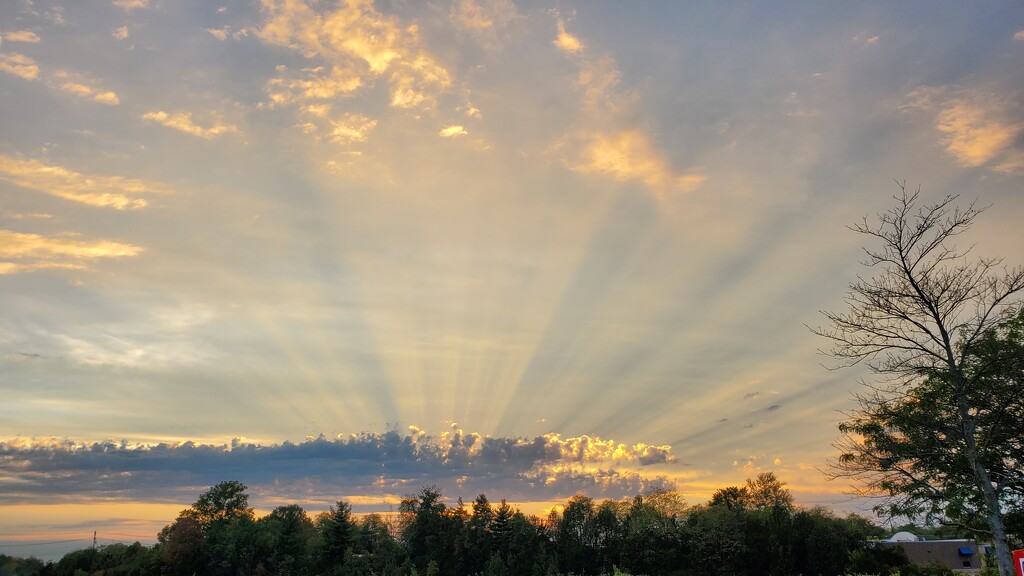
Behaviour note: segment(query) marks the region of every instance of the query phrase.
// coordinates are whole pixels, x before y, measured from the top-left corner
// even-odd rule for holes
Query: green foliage
[[[220,490],[221,484],[204,493],[203,505],[190,507],[161,532],[154,547],[118,544],[69,553],[58,563],[16,573],[11,566],[23,566],[0,555],[0,576],[11,574],[49,576],[225,575],[396,576],[561,576],[638,575],[649,576],[747,576],[803,574],[838,576],[851,573],[908,576],[939,576],[945,573],[934,567],[911,567],[901,548],[867,545],[881,530],[862,516],[837,517],[824,508],[802,509],[794,507],[784,484],[772,475],[762,475],[725,494],[745,493],[745,500],[715,498],[707,505],[686,507],[677,492],[657,491],[628,499],[596,501],[580,493],[568,500],[562,514],[528,518],[505,501],[493,507],[482,493],[475,500],[470,514],[460,505],[447,507],[439,490],[432,486],[402,500],[396,539],[386,518],[373,513],[357,519],[343,500],[311,520],[299,505],[281,505],[262,518],[253,519],[245,492]]]
[[[35,576],[43,571],[44,567],[44,563],[36,557],[22,558],[9,556],[4,554],[0,554],[0,576]]]

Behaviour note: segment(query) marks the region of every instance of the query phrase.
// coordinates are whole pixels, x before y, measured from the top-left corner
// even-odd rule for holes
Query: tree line
[[[901,549],[873,546],[870,541],[883,535],[882,529],[861,515],[837,516],[825,508],[798,508],[782,482],[769,472],[750,479],[744,485],[722,488],[706,503],[688,507],[676,491],[656,491],[625,499],[598,501],[579,493],[545,516],[527,516],[504,500],[494,503],[482,493],[470,503],[446,502],[440,490],[430,485],[403,499],[396,513],[356,515],[344,499],[312,517],[298,504],[281,505],[259,519],[250,505],[245,484],[227,480],[210,488],[160,532],[154,546],[115,544],[75,551],[50,564],[0,558],[0,575],[81,576],[164,575],[168,576],[309,575],[354,576],[538,576],[623,574],[646,575],[752,575],[945,574],[941,569],[926,570],[910,565]]]

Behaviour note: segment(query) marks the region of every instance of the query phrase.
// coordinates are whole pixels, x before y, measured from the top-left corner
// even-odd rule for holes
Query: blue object
[[[959,554],[962,555],[969,556],[974,554],[973,550],[969,547],[965,547],[961,546],[960,548],[959,546]]]

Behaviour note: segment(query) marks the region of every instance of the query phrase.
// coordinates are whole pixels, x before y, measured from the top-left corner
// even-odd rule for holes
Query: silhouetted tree
[[[334,567],[344,564],[346,553],[356,548],[359,530],[352,516],[351,507],[347,502],[339,500],[335,506],[331,506],[329,510],[318,515],[315,524],[319,537],[316,544],[316,564],[321,571],[325,571]]]
[[[884,510],[894,514],[960,516],[965,505],[983,510],[994,545],[1001,575],[1010,576],[1012,568],[1003,513],[1007,487],[999,472],[998,450],[989,451],[979,410],[983,408],[988,384],[985,372],[976,370],[970,359],[986,336],[1020,311],[1021,303],[1013,298],[1024,288],[1024,268],[1002,269],[999,259],[983,258],[970,259],[951,244],[956,237],[971,227],[982,210],[973,203],[962,209],[955,207],[956,195],[935,203],[918,206],[919,192],[910,193],[900,184],[902,194],[896,197],[896,206],[870,222],[867,218],[852,228],[881,246],[865,248],[867,265],[877,270],[875,277],[859,279],[849,287],[847,312],[824,312],[832,327],[814,331],[832,341],[831,354],[845,366],[865,362],[886,380],[858,397],[860,405],[841,426],[843,436],[838,445],[843,454],[834,465],[835,474],[861,479],[868,491],[889,496]],[[920,429],[932,428],[932,437],[942,436],[944,449],[937,453],[919,442],[922,436],[904,436],[919,429],[915,418],[929,416]],[[911,404],[926,397],[935,413],[928,415],[913,411]],[[1018,384],[1015,388],[1018,398],[1024,393]]]

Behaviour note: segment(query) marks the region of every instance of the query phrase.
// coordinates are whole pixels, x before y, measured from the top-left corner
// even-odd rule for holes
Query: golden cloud
[[[114,258],[134,256],[140,253],[143,249],[133,245],[103,240],[90,242],[77,240],[70,236],[49,237],[0,229],[0,258],[8,261],[0,261],[0,274],[13,274],[48,269],[86,269],[85,262],[105,258]]]
[[[122,40],[128,39],[129,33],[127,26],[122,26],[115,29],[112,36],[117,39]]]
[[[96,207],[106,207],[120,210],[146,207],[146,200],[134,196],[145,193],[166,193],[172,191],[164,185],[136,179],[129,179],[116,176],[87,175],[58,166],[46,164],[36,160],[4,155],[0,155],[0,179],[21,187],[46,194]]]
[[[116,93],[109,91],[101,91],[80,82],[68,81],[59,86],[62,91],[82,97],[87,97],[99,103],[110,105],[118,105],[120,101]],[[57,77],[66,77],[66,74],[58,74]]]
[[[313,100],[326,100],[354,92],[362,86],[363,82],[359,75],[353,71],[335,67],[325,74],[323,67],[302,69],[307,78],[299,79],[275,78],[268,81],[265,89],[270,99],[270,106],[285,105]]]
[[[33,80],[39,78],[39,67],[33,59],[20,53],[0,53],[0,71],[29,80]]]
[[[127,10],[131,10],[137,8],[144,8],[148,7],[149,0],[113,0],[112,3],[115,6]]]
[[[257,34],[264,42],[287,47],[300,52],[308,58],[320,58],[328,65],[307,70],[312,77],[306,84],[280,79],[272,80],[268,87],[273,103],[290,103],[307,99],[325,99],[354,91],[372,79],[390,73],[387,79],[392,90],[391,105],[401,108],[433,106],[438,94],[452,83],[448,72],[423,49],[417,25],[401,26],[396,18],[386,18],[374,10],[371,0],[350,0],[339,5],[335,10],[320,14],[302,0],[262,0],[266,21]]]
[[[168,113],[164,111],[155,111],[143,114],[142,118],[182,132],[197,137],[210,140],[223,134],[237,132],[237,127],[233,125],[224,123],[217,119],[214,120],[212,125],[208,127],[201,126],[193,122],[191,112],[180,112]]]
[[[560,19],[557,22],[557,28],[558,32],[556,38],[553,42],[556,47],[567,53],[574,54],[583,51],[583,44],[579,39],[566,31],[564,21]]]
[[[610,57],[604,57],[592,61],[588,59],[583,61],[577,79],[577,87],[583,91],[583,110],[589,112],[595,112],[605,115],[617,111],[618,107],[613,101],[613,90],[619,83],[620,73],[616,64]]]
[[[457,24],[464,28],[471,29],[480,30],[492,27],[494,23],[493,21],[474,0],[460,0],[452,9],[453,21]]]
[[[1020,107],[1011,98],[997,96],[994,90],[967,90],[952,86],[941,87],[921,87],[908,94],[903,105],[904,109],[919,110],[934,115],[934,127],[940,134],[940,141],[947,153],[954,157],[959,164],[969,167],[989,166],[993,170],[1005,172],[1015,172],[1024,167],[1024,151],[1016,144],[1024,130],[1024,122],[1021,118]]]
[[[947,152],[956,158],[959,163],[966,166],[975,167],[985,165],[1011,145],[1021,133],[1024,126],[1018,123],[1007,123],[996,118],[993,110],[982,103],[956,99],[944,103],[943,108],[937,117],[936,128],[943,134]]]
[[[335,120],[330,121],[331,131],[330,141],[341,144],[346,144],[356,142],[362,142],[367,139],[369,131],[373,129],[376,125],[377,121],[360,114],[347,114]]]
[[[646,132],[633,128],[616,130],[608,127],[624,124],[622,112],[636,102],[635,93],[616,90],[620,80],[620,73],[616,62],[610,56],[594,57],[582,54],[584,47],[580,40],[566,31],[564,20],[557,19],[558,34],[554,44],[565,52],[579,56],[574,60],[580,65],[575,87],[582,92],[581,107],[584,128],[570,131],[556,147],[570,143],[568,166],[578,172],[607,175],[619,181],[639,181],[658,195],[675,192],[690,192],[700,187],[707,180],[704,175],[692,173],[679,173],[672,169],[665,155],[653,142]]]
[[[3,39],[10,42],[38,43],[40,40],[39,36],[34,32],[29,30],[21,30],[19,31],[11,32],[4,34]]]
[[[70,93],[81,96],[87,96],[93,93],[93,89],[82,84],[71,82],[67,82],[61,86],[61,90]]]
[[[612,133],[596,133],[588,136],[578,162],[571,167],[579,172],[606,174],[620,181],[638,180],[657,192],[690,192],[701,186],[707,178],[703,175],[693,174],[680,174],[673,171],[664,157],[657,151],[647,135],[639,130],[629,130]]]
[[[444,128],[439,131],[440,137],[453,138],[467,135],[468,133],[463,126],[459,125],[452,125]]]
[[[93,95],[93,100],[99,103],[110,105],[116,105],[120,103],[118,96],[114,92],[110,91],[104,91],[102,92],[98,92]]]
[[[513,3],[508,0],[483,0],[482,4],[474,0],[460,0],[452,6],[451,17],[454,24],[461,28],[476,31],[483,31],[504,26],[517,17],[517,12]]]

